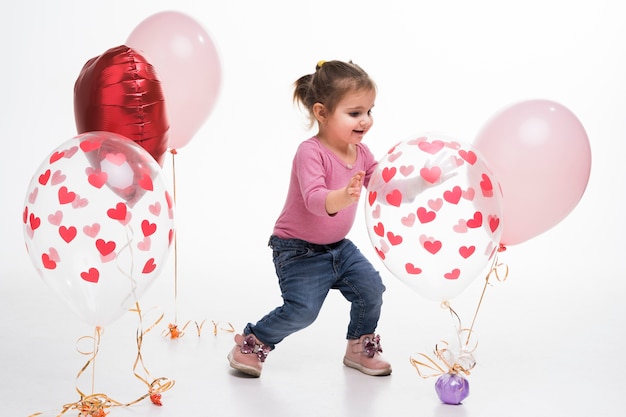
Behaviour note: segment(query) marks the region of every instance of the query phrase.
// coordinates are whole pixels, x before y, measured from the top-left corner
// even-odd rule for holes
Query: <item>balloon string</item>
[[[122,275],[127,277],[130,283],[131,287],[131,292],[122,302],[122,306],[126,305],[128,298],[132,296],[133,300],[131,301],[137,301],[136,291],[137,287],[137,281],[133,278],[134,274],[134,255],[132,246],[132,242],[134,238],[134,232],[132,227],[127,224],[125,229],[126,233],[126,242],[120,249],[116,257],[116,266],[118,270]],[[120,259],[119,255],[128,248],[130,255],[130,259],[131,261],[129,274],[124,270],[120,264]]]
[[[485,281],[472,321],[471,326],[470,326],[465,344],[467,346],[469,343],[478,314],[480,308],[482,304],[486,291],[487,287],[490,283],[489,281],[492,275],[495,275],[496,279],[501,282],[505,281],[508,276],[509,270],[507,264],[498,263],[498,253],[506,250],[506,246],[500,245],[495,254],[491,265],[489,271],[486,276]],[[505,267],[504,275],[501,279],[499,272],[499,268],[503,266]]]
[[[92,372],[91,379],[91,394],[93,395],[95,391],[95,363],[99,348],[101,338],[102,330],[100,326],[96,326],[94,330],[94,336],[84,336],[78,339],[77,344],[84,340],[91,339],[93,343],[92,351],[84,351],[77,347],[78,352],[83,355],[90,355],[90,357],[83,367],[78,373],[76,377],[76,389],[80,396],[83,397],[86,395],[78,388],[78,381],[87,368],[91,365]]]
[[[177,239],[177,233],[174,233],[174,323],[177,324],[177,315],[178,293],[178,262]],[[171,152],[172,156],[173,190],[173,195],[174,203],[176,206],[177,198],[176,178],[175,159],[175,155],[177,155],[176,149],[172,149]]]
[[[78,339],[77,345],[82,341],[91,339],[93,343],[93,350],[83,350],[78,345],[77,350],[80,354],[90,356],[88,360],[79,371],[76,376],[75,390],[80,396],[79,401],[62,405],[62,411],[55,417],[60,417],[72,409],[78,411],[78,416],[91,417],[105,417],[109,414],[108,409],[114,407],[127,407],[138,403],[149,397],[154,405],[161,405],[161,394],[174,386],[175,381],[162,377],[154,379],[150,382],[151,376],[144,363],[141,351],[144,336],[158,325],[163,318],[163,313],[144,331],[143,326],[144,315],[141,310],[137,301],[136,308],[129,310],[138,312],[140,325],[137,331],[137,356],[133,368],[134,375],[140,380],[147,385],[149,391],[132,401],[125,403],[115,400],[102,393],[95,393],[95,361],[99,350],[102,332],[101,326],[96,326],[93,336],[83,336]],[[91,394],[87,396],[80,388],[78,382],[90,365],[92,365]],[[145,378],[140,375],[136,369],[140,366],[146,374]],[[40,416],[44,413],[38,412],[28,416],[33,417]]]
[[[163,313],[147,328],[143,331],[143,320],[145,315],[142,313],[138,302],[136,302],[136,308],[130,311],[137,311],[139,318],[139,326],[136,339],[137,343],[137,354],[135,362],[133,366],[133,372],[136,378],[137,378],[148,386],[148,393],[132,403],[133,404],[140,401],[149,396],[152,402],[157,405],[161,405],[161,393],[166,391],[174,386],[175,381],[163,377],[155,379],[152,378],[143,360],[142,352],[141,350],[144,336],[158,325],[164,317]],[[142,377],[136,370],[140,365],[146,377]]]
[[[424,359],[417,359],[412,356],[409,358],[411,364],[416,370],[419,376],[425,379],[442,375],[446,373],[455,374],[461,374],[469,375],[476,364],[471,351],[464,351],[456,355],[449,349],[447,341],[443,341],[439,344],[435,345],[433,358],[423,353],[419,353],[416,355]]]

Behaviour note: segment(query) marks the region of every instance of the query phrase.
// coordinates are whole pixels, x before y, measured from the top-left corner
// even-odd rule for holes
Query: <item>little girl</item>
[[[315,73],[303,76],[295,82],[294,100],[305,107],[313,124],[318,123],[318,134],[300,144],[293,160],[290,183],[286,201],[269,241],[284,303],[253,324],[249,322],[241,335],[235,335],[235,345],[228,356],[231,366],[246,374],[259,377],[266,357],[285,337],[312,324],[316,318],[330,289],[338,289],[351,304],[350,318],[347,330],[347,345],[343,364],[369,375],[389,375],[392,371],[390,364],[383,359],[379,336],[375,333],[381,310],[383,293],[385,289],[379,274],[353,243],[345,238],[353,224],[362,187],[367,185],[377,163],[371,151],[361,142],[373,123],[372,111],[376,96],[376,85],[364,70],[351,62],[331,61],[319,61]]]

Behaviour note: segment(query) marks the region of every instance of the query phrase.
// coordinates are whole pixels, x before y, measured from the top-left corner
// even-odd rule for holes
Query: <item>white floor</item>
[[[224,271],[214,274],[184,269],[178,273],[178,298],[175,304],[173,270],[167,271],[139,303],[144,312],[144,330],[162,314],[166,317],[144,337],[141,353],[150,378],[137,366],[138,373],[150,380],[162,377],[175,381],[175,385],[163,394],[161,408],[146,399],[132,406],[107,408],[111,416],[329,416],[458,416],[615,416],[623,412],[624,372],[624,308],[619,295],[609,287],[596,286],[596,295],[586,289],[586,267],[580,268],[581,277],[557,277],[552,267],[525,266],[519,260],[534,253],[531,245],[506,252],[503,260],[512,270],[507,281],[488,286],[475,326],[477,366],[469,377],[470,395],[460,406],[442,405],[434,390],[435,378],[422,379],[410,363],[409,356],[418,353],[430,354],[434,344],[453,335],[454,323],[444,309],[410,291],[383,271],[388,287],[384,314],[379,327],[385,355],[395,367],[390,377],[368,377],[342,365],[347,304],[338,293],[332,293],[315,324],[283,341],[269,356],[261,379],[246,378],[231,371],[225,356],[233,344],[229,324],[240,330],[247,320],[255,320],[279,300],[268,273],[256,282]],[[89,350],[89,340],[77,343],[82,336],[92,336],[94,332],[53,295],[33,271],[19,276],[3,274],[0,284],[0,328],[3,332],[0,357],[5,358],[0,386],[0,416],[60,415],[63,405],[79,400],[76,387],[87,394],[100,392],[121,403],[130,403],[148,392],[145,384],[132,373],[138,351],[135,337],[139,324],[137,314],[130,312],[104,329],[95,367],[88,367],[77,380],[76,376],[88,359],[76,349]],[[452,304],[468,328],[484,284],[481,278]],[[162,336],[175,314],[180,325],[192,321],[183,337],[173,341]],[[541,280],[567,278],[570,284],[561,289]],[[206,320],[199,337],[193,322]],[[547,259],[534,252],[537,266]],[[214,334],[212,321],[218,322],[218,333]],[[77,415],[77,411],[69,411],[64,415]]]

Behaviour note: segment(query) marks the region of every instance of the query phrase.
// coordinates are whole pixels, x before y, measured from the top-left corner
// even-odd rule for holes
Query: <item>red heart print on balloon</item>
[[[452,190],[448,190],[444,192],[443,196],[445,200],[449,203],[453,204],[457,204],[460,200],[462,195],[462,191],[460,186],[455,186]]]
[[[149,191],[153,191],[153,184],[150,175],[144,173],[143,177],[138,181],[138,185],[145,190]]]
[[[394,206],[399,207],[402,201],[402,193],[397,189],[393,189],[392,192],[386,195],[386,200],[390,205]]]
[[[33,231],[37,229],[40,226],[41,222],[40,218],[35,216],[34,213],[31,213],[29,219],[30,226]]]
[[[462,149],[460,150],[459,151],[459,155],[466,161],[470,164],[473,165],[477,162],[477,157],[476,153],[470,150],[468,151]]]
[[[117,166],[122,166],[127,160],[126,156],[122,153],[110,152],[105,155],[105,159],[113,164]]]
[[[481,212],[477,211],[478,212],[475,212],[472,219],[467,220],[466,225],[470,228],[478,228],[482,226],[482,223],[483,217]]]
[[[147,220],[143,220],[141,224],[142,231],[144,236],[147,237],[155,233],[157,228],[157,226],[155,223],[151,223]]]
[[[58,200],[60,204],[67,204],[71,203],[75,200],[76,196],[76,193],[69,191],[67,187],[63,186],[59,188],[58,193]]]
[[[435,140],[431,142],[425,140],[418,143],[418,147],[423,151],[433,155],[440,151],[444,146],[444,142],[440,140]]]
[[[51,259],[50,255],[46,253],[43,253],[41,259],[42,257],[42,261],[44,268],[51,270],[55,269],[56,267],[56,263],[55,261]]]
[[[89,270],[85,272],[81,272],[80,277],[85,281],[92,283],[98,283],[99,279],[99,271],[95,268],[91,267],[93,268],[89,268]]]
[[[436,183],[439,179],[441,176],[441,168],[437,166],[433,166],[435,167],[427,168],[429,167],[424,167],[420,170],[420,174],[423,179],[428,182],[432,184]]]
[[[418,218],[422,224],[428,223],[433,221],[436,217],[436,212],[427,210],[427,209],[423,207],[419,207],[416,213]]]
[[[105,172],[100,171],[96,171],[90,168],[91,172],[88,176],[88,182],[95,187],[99,189],[103,187],[106,183],[108,178],[108,174]]]
[[[65,153],[66,152],[60,151],[62,152],[56,151],[54,152],[53,152],[49,159],[50,164],[52,164],[58,161],[64,157]]]
[[[103,239],[97,239],[96,242],[96,247],[101,255],[105,257],[110,254],[114,251],[116,247],[116,243],[113,241],[108,241],[108,242]]]
[[[397,170],[395,169],[397,168],[393,167],[391,168],[384,168],[382,172],[382,176],[383,180],[387,183],[392,180],[395,175]]]
[[[107,210],[107,215],[112,219],[120,221],[124,221],[126,218],[127,212],[127,208],[126,204],[125,204],[121,202],[117,203],[115,207]]]
[[[147,260],[143,268],[142,273],[147,274],[151,273],[156,269],[156,265],[154,259],[155,258],[151,258]]]
[[[489,197],[493,196],[493,186],[490,179],[487,175],[483,173],[482,175],[482,179],[480,183],[480,186],[482,193],[485,197]]]
[[[387,235],[387,239],[388,239],[390,244],[395,246],[401,244],[403,239],[401,235],[397,235],[391,232],[388,232]]]
[[[492,233],[493,233],[498,229],[500,220],[499,219],[498,217],[489,215],[491,216],[488,216],[489,226]]]
[[[51,172],[48,168],[45,172],[38,177],[38,180],[41,185],[46,185],[51,175]]]
[[[411,263],[407,263],[406,265],[405,263],[405,269],[408,274],[415,275],[420,274],[422,273],[422,269],[419,268],[414,266],[415,265]]]
[[[434,255],[435,254],[441,250],[442,246],[442,242],[438,240],[437,240],[432,241],[428,240],[423,242],[423,246],[425,250]]]
[[[77,230],[76,227],[72,226],[68,227],[64,226],[60,226],[59,229],[59,234],[63,240],[67,243],[69,243],[75,238],[77,234]]]
[[[378,236],[383,237],[385,232],[384,226],[380,221],[378,224],[374,226],[374,231]]]
[[[79,147],[86,153],[99,149],[101,145],[101,141],[100,141],[95,138],[93,139],[95,140],[87,139],[81,141]]]
[[[451,271],[447,273],[444,274],[444,277],[447,279],[451,280],[455,280],[459,278],[460,274],[460,270],[456,268]]]
[[[470,257],[475,251],[475,246],[461,246],[459,249],[459,253],[462,257],[466,259]]]
[[[369,192],[368,197],[368,201],[371,207],[373,205],[377,198],[377,192]]]

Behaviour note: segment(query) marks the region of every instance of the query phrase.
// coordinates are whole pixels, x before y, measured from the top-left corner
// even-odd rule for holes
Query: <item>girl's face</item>
[[[320,122],[320,133],[325,139],[336,143],[355,144],[360,143],[373,124],[372,108],[374,107],[376,92],[373,90],[360,90],[355,92],[349,93],[340,101],[332,113],[325,115]]]

